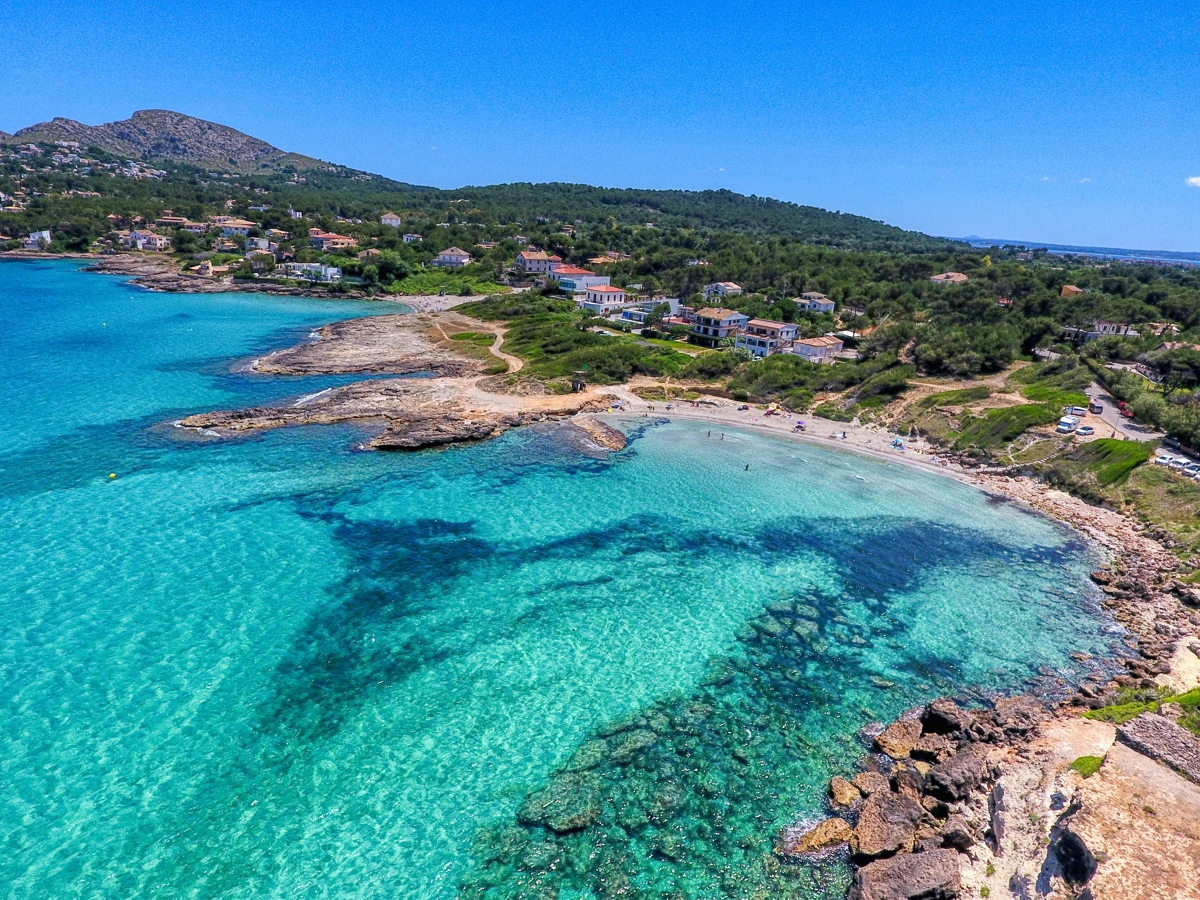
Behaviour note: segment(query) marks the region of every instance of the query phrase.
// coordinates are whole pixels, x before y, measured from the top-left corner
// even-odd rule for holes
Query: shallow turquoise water
[[[950,481],[810,446],[733,433],[720,442],[683,423],[641,422],[629,449],[607,460],[582,457],[553,430],[517,432],[485,445],[408,456],[351,453],[360,435],[351,428],[291,430],[231,443],[181,442],[167,423],[186,412],[303,394],[335,379],[266,379],[230,372],[236,361],[296,340],[316,324],[379,307],[238,295],[153,295],[64,264],[0,264],[0,386],[7,415],[0,422],[0,740],[0,880],[12,897],[375,897],[666,896],[823,896],[845,884],[841,865],[776,867],[768,853],[780,825],[819,814],[823,783],[861,753],[858,729],[932,695],[1023,688],[1043,665],[1070,679],[1081,675],[1069,651],[1106,652],[1112,641],[1082,579],[1094,560],[1062,529]],[[589,827],[561,836],[544,827],[569,793],[597,811]]]

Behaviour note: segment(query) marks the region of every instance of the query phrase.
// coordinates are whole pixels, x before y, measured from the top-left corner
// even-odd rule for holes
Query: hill
[[[418,186],[334,165],[276,148],[269,143],[226,126],[167,110],[140,110],[125,120],[92,126],[62,117],[24,128],[9,137],[0,133],[0,144],[52,144],[68,141],[78,143],[82,151],[100,152],[169,171],[152,189],[165,206],[179,208],[192,193],[188,185],[210,171],[254,177],[255,187],[306,210],[322,210],[335,217],[374,219],[385,209],[453,212],[451,220],[529,224],[539,221],[602,224],[611,219],[622,225],[732,232],[793,238],[808,243],[848,249],[904,252],[943,251],[955,242],[908,231],[869,218],[724,190],[701,191],[622,189],[563,183],[521,183],[467,187],[451,190]],[[94,183],[88,186],[104,195],[123,194],[122,211],[127,210],[135,194],[149,201],[148,191]],[[209,190],[204,202],[214,202],[218,198]],[[79,189],[84,185],[72,182],[64,187]],[[298,184],[293,174],[304,173]]]
[[[285,152],[263,141],[226,126],[167,110],[140,110],[128,119],[92,127],[64,117],[20,129],[5,140],[12,142],[43,142],[74,141],[84,148],[96,147],[108,153],[147,163],[175,163],[240,172],[291,165],[301,169],[316,166],[317,160]]]

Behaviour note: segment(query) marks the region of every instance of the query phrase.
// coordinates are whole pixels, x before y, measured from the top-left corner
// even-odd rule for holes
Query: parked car
[[[1095,401],[1090,401],[1088,405],[1088,411],[1093,414],[1102,414],[1104,410],[1103,404]]]
[[[1068,415],[1061,418],[1056,429],[1057,433],[1072,433],[1079,425],[1079,418]]]
[[[1118,411],[1121,416],[1125,418],[1132,419],[1134,418],[1134,414],[1128,408],[1124,401],[1119,403]]]
[[[1091,436],[1096,432],[1092,426],[1084,425],[1079,427],[1076,431],[1077,434],[1081,436]]]
[[[1063,409],[1064,414],[1068,416],[1079,417],[1085,416],[1088,411],[1086,408],[1079,406],[1070,406]]]
[[[1154,458],[1153,462],[1157,465],[1166,466],[1174,461],[1174,457],[1163,455],[1159,455]]]

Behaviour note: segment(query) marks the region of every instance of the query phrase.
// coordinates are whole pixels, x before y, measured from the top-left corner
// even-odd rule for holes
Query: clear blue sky
[[[143,108],[168,108],[231,125],[281,147],[411,182],[449,187],[511,181],[570,181],[612,186],[702,188],[721,187],[862,214],[930,233],[1157,249],[1200,250],[1200,16],[1194,2],[908,2],[556,3],[164,3],[150,4],[46,3],[0,18],[0,130],[9,131],[59,115],[98,125]]]

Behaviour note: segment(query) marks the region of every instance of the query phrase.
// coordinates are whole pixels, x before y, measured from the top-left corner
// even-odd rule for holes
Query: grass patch
[[[459,270],[435,269],[423,269],[414,272],[405,278],[391,283],[385,287],[386,293],[412,296],[417,295],[435,295],[442,292],[455,296],[502,293],[510,289]]]
[[[474,332],[468,331],[450,335],[450,339],[456,341],[469,343],[485,347],[490,347],[494,342],[496,338],[495,334],[491,332]]]
[[[991,388],[984,385],[939,393],[921,399],[916,405],[923,409],[931,409],[941,406],[960,406],[986,399],[990,397],[992,393]]]
[[[1093,756],[1082,756],[1071,763],[1069,768],[1079,774],[1085,779],[1090,777],[1098,772],[1103,762],[1103,757]]]
[[[1147,461],[1155,449],[1155,445],[1149,442],[1127,441],[1112,439],[1099,439],[1083,445],[1071,454],[1071,458],[1083,464],[1096,478],[1099,483],[1106,486],[1125,480],[1133,470]]]
[[[666,402],[675,400],[696,401],[703,395],[695,391],[685,388],[663,385],[661,386],[642,386],[631,389],[634,394],[644,400]]]
[[[1046,404],[1029,404],[990,410],[979,416],[964,416],[960,430],[951,435],[955,448],[961,450],[972,448],[986,452],[993,452],[1014,440],[1030,428],[1053,423],[1060,417],[1059,409]]]
[[[1179,725],[1200,736],[1200,688],[1195,688],[1185,693],[1173,695],[1168,693],[1166,689],[1150,689],[1143,691],[1124,691],[1118,692],[1115,703],[1097,710],[1091,710],[1084,714],[1086,718],[1107,722],[1116,725],[1125,724],[1144,712],[1159,712],[1163,703],[1176,703],[1182,707],[1183,713],[1179,720]]]

